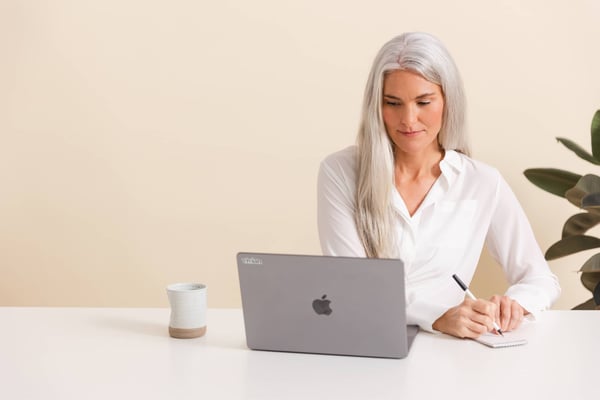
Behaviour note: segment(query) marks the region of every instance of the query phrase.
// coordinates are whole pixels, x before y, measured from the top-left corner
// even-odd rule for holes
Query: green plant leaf
[[[598,159],[600,158],[600,110],[597,110],[594,115],[592,120],[591,127],[591,132],[592,152],[594,157]]]
[[[580,278],[582,283],[585,288],[591,291],[593,291],[600,281],[600,273],[598,272],[585,272],[581,274],[581,278]]]
[[[600,247],[600,239],[592,236],[580,235],[576,235],[574,236],[566,237],[555,243],[546,251],[545,256],[546,260],[551,260],[566,256],[581,251]]]
[[[572,308],[572,310],[595,310],[596,308],[595,303],[593,298],[592,298]]]
[[[562,239],[569,236],[582,235],[591,228],[595,226],[600,223],[600,215],[587,212],[573,215],[564,223],[562,234]]]
[[[575,153],[576,155],[585,160],[596,165],[600,165],[600,161],[587,151],[577,144],[571,140],[566,138],[556,137],[557,141],[561,143],[566,147]]]
[[[598,253],[588,259],[583,265],[580,269],[579,271],[583,273],[593,273],[600,272],[600,253]]]
[[[543,190],[561,197],[565,197],[565,192],[575,186],[581,180],[581,175],[560,169],[548,168],[532,168],[524,171],[524,174],[529,181]]]
[[[600,177],[592,174],[586,174],[585,176],[581,177],[578,181],[575,186],[569,189],[565,193],[565,197],[573,204],[581,208],[582,199],[586,196],[591,193],[600,192]]]
[[[581,201],[581,207],[585,209],[592,208],[600,208],[600,192],[594,192],[596,193],[591,193],[585,196]]]

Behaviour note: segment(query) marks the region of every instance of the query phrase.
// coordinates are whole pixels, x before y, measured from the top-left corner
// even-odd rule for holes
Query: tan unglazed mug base
[[[199,328],[186,329],[176,328],[169,326],[169,335],[174,338],[179,338],[184,339],[191,338],[195,338],[204,336],[206,332],[206,326]]]

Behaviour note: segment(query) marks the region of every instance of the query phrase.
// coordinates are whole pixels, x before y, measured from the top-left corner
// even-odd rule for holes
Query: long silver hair
[[[455,150],[470,156],[470,151],[465,126],[466,102],[462,81],[458,70],[451,56],[441,41],[428,33],[410,32],[393,38],[382,47],[375,58],[366,85],[363,103],[362,116],[357,139],[358,149],[358,171],[356,201],[357,209],[355,220],[360,237],[368,258],[394,258],[399,256],[397,247],[394,221],[396,217],[392,205],[392,191],[395,187],[394,178],[394,159],[393,144],[386,131],[382,115],[382,104],[384,80],[388,73],[398,70],[408,70],[419,74],[429,81],[440,86],[444,97],[444,106],[441,129],[438,135],[438,142],[443,149]]]

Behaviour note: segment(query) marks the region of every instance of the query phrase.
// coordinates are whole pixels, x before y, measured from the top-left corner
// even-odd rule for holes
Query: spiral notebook
[[[504,337],[493,333],[488,332],[474,340],[478,342],[492,348],[501,348],[519,346],[527,344],[527,340],[520,335],[516,332],[504,332]]]

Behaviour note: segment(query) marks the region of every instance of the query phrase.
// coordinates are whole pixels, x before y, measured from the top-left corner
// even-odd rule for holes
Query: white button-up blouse
[[[397,214],[397,238],[398,257],[404,260],[408,323],[418,325],[425,330],[432,331],[432,324],[448,309],[462,302],[465,294],[452,279],[453,274],[460,276],[468,285],[472,280],[484,243],[493,257],[503,267],[509,287],[505,295],[512,298],[533,315],[550,307],[561,292],[556,276],[552,274],[537,243],[527,218],[514,194],[496,169],[454,151],[447,151],[440,164],[441,174],[413,216],[409,215],[402,197],[394,189],[392,201]],[[354,220],[356,201],[357,148],[352,146],[328,156],[321,164],[318,179],[318,226],[321,246],[324,255],[359,257],[366,257]]]

